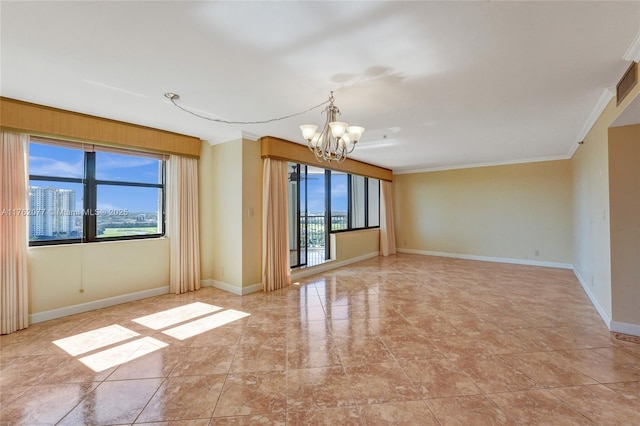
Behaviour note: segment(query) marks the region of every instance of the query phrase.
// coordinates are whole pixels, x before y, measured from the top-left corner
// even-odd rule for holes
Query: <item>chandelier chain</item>
[[[257,124],[265,124],[286,119],[305,114],[306,113],[319,108],[332,101],[328,100],[302,111],[279,117],[257,121],[239,121],[227,120],[209,117],[199,114],[183,107],[176,102],[176,99],[179,99],[179,95],[172,93],[165,93],[165,97],[169,99],[174,106],[187,113],[202,119],[225,124],[244,124],[248,125]]]

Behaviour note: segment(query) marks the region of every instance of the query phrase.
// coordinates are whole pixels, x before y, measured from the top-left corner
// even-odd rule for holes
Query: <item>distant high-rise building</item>
[[[50,238],[55,237],[68,238],[76,229],[76,222],[78,215],[76,211],[76,190],[62,189],[51,187],[40,187],[30,186],[30,208],[31,212],[29,234],[30,238],[37,237],[46,237]]]

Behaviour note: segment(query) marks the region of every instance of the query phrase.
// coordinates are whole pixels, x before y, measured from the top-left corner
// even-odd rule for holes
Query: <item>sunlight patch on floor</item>
[[[251,314],[231,309],[196,320],[190,322],[173,328],[168,330],[163,331],[163,333],[180,340],[183,340],[232,322],[250,315]]]
[[[139,338],[141,334],[117,324],[107,326],[85,332],[51,342],[73,356],[89,354],[77,359],[97,373],[138,358],[168,346],[169,344],[149,336]],[[179,324],[161,332],[166,335],[180,340],[184,340],[248,316],[248,313],[230,309],[215,313],[225,308],[201,302],[196,302],[166,310],[131,320],[149,329],[149,333]],[[126,339],[131,341],[122,344]]]
[[[167,327],[205,315],[221,310],[223,308],[205,303],[199,302],[196,302],[170,309],[134,319],[132,321],[154,330],[158,330]]]
[[[84,364],[96,372],[100,372],[138,358],[168,346],[168,344],[151,337],[146,337],[136,340],[78,359]]]
[[[140,334],[119,325],[111,325],[65,338],[53,341],[53,343],[71,355],[75,356],[108,346],[139,336]]]

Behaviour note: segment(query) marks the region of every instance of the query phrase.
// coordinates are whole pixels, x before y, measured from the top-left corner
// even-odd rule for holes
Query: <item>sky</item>
[[[323,213],[325,210],[325,184],[324,169],[322,173],[318,173],[309,166],[309,172],[306,178],[308,195],[307,200],[307,209],[309,213]],[[347,185],[346,174],[337,175],[335,173],[332,177],[331,202],[333,211],[347,212]]]
[[[36,175],[76,178],[82,178],[84,173],[84,152],[77,149],[35,143],[31,143],[29,150],[29,175]],[[158,183],[158,167],[159,160],[153,158],[96,152],[96,177],[101,180],[124,181],[150,183]],[[130,212],[157,212],[158,192],[157,188],[145,188],[98,185],[98,210],[126,209]],[[43,187],[52,186],[58,188],[76,190],[76,208],[82,210],[82,185],[78,183],[52,182],[46,181],[32,181],[30,185]]]

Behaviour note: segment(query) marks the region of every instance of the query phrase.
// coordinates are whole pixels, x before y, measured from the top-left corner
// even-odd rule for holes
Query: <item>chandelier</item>
[[[348,155],[354,150],[357,143],[365,129],[359,126],[349,126],[349,123],[337,121],[337,116],[341,115],[340,110],[334,104],[333,90],[329,97],[329,103],[323,111],[326,115],[326,121],[321,131],[317,133],[318,126],[307,124],[299,126],[305,139],[307,140],[309,149],[313,152],[316,158],[319,162],[326,161],[330,162],[333,161],[340,163],[344,162]]]

